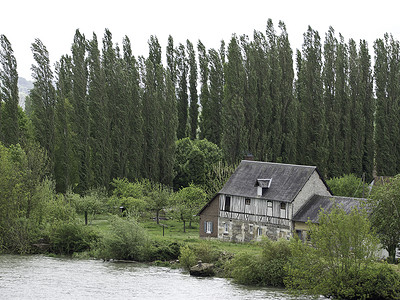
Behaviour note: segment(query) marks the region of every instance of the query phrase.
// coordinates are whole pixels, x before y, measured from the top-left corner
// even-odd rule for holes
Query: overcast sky
[[[252,35],[254,30],[265,31],[268,18],[272,19],[277,30],[279,19],[286,24],[292,49],[301,48],[304,34],[309,25],[320,33],[322,42],[330,25],[347,40],[351,38],[357,41],[365,38],[371,47],[375,39],[383,37],[384,33],[392,33],[395,39],[400,39],[399,1],[391,0],[370,1],[366,0],[333,0],[329,1],[319,0],[245,0],[241,1],[233,0],[144,0],[140,1],[132,0],[70,0],[66,1],[52,0],[3,0],[0,5],[0,34],[5,34],[11,43],[17,60],[19,76],[31,79],[31,65],[34,63],[30,46],[36,37],[42,40],[49,53],[52,66],[64,54],[69,54],[76,28],[89,39],[96,33],[100,45],[106,27],[112,32],[114,43],[122,44],[122,38],[126,35],[130,38],[134,55],[148,55],[147,41],[151,35],[156,35],[162,47],[164,58],[168,35],[172,35],[175,44],[184,43],[188,38],[194,45],[200,39],[207,48],[218,48],[222,39],[228,43],[232,33]]]

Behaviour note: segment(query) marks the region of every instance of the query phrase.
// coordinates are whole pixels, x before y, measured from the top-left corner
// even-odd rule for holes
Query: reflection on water
[[[226,299],[292,299],[283,290],[273,289],[248,288],[234,284],[225,279],[217,278],[196,278],[177,270],[134,263],[119,263],[61,258],[54,258],[42,256],[26,256],[0,255],[0,299],[7,299],[192,299],[214,299],[222,297]]]

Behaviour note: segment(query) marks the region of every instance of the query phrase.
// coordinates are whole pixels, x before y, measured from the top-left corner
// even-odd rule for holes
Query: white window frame
[[[286,203],[282,202],[280,204],[280,218],[282,218],[286,219],[287,206]],[[282,204],[285,207],[283,208],[282,209]]]
[[[267,201],[267,210],[266,215],[269,216],[273,216],[273,202],[271,201]]]
[[[212,223],[214,222],[210,221],[206,221],[205,224],[206,222],[205,228],[206,226],[206,231],[204,231],[208,234],[211,234],[212,232],[212,228],[213,224]]]
[[[224,232],[225,234],[229,233],[229,227],[228,223],[225,222],[223,223],[224,227]]]

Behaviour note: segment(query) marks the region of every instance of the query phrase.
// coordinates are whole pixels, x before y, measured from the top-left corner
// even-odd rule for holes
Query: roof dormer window
[[[263,196],[267,190],[268,189],[269,189],[271,185],[272,179],[257,179],[255,186],[257,187],[257,196]]]

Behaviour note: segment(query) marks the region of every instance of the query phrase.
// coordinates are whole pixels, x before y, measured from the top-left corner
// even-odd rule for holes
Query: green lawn
[[[160,224],[157,224],[155,220],[148,219],[139,221],[140,224],[145,228],[151,239],[156,240],[163,240],[171,242],[177,242],[183,244],[198,244],[204,242],[208,243],[213,247],[225,252],[235,254],[235,253],[244,252],[251,254],[257,254],[261,252],[261,247],[256,243],[235,243],[225,242],[214,239],[208,239],[204,240],[199,238],[199,225],[197,221],[192,223],[192,227],[191,228],[187,222],[186,227],[186,232],[183,231],[183,222],[174,219],[160,220]],[[109,216],[107,215],[97,215],[93,220],[89,221],[89,225],[101,233],[105,233],[110,229],[110,224],[108,220]]]

